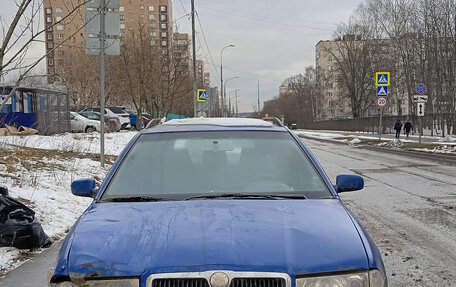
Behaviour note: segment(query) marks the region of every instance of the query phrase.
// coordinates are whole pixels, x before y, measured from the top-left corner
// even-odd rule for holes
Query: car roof
[[[246,118],[187,118],[185,119],[174,119],[157,126],[143,130],[143,133],[175,132],[204,131],[217,131],[240,130],[274,131],[277,132],[281,131],[283,132],[287,130],[285,128],[276,126],[269,122],[260,119]]]

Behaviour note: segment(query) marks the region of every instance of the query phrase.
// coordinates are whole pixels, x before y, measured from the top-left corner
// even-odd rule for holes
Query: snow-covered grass
[[[75,178],[94,177],[99,183],[103,180],[117,156],[136,132],[106,133],[105,149],[107,163],[103,169],[98,161],[99,145],[99,134],[64,134],[52,136],[43,136],[37,135],[18,137],[14,136],[0,137],[0,184],[8,186],[10,196],[24,203],[35,211],[36,215],[44,230],[54,241],[63,238],[80,215],[90,203],[92,199],[77,197],[71,194],[70,185]],[[24,262],[29,257],[43,250],[36,250],[31,252],[19,250],[11,247],[0,248],[0,276]]]

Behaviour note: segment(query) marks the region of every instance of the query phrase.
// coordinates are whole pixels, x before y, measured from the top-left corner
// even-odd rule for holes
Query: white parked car
[[[105,107],[110,110],[118,116],[119,116],[120,121],[121,125],[121,129],[130,129],[131,127],[130,114],[126,111],[126,107],[122,106],[107,106],[109,107]]]
[[[100,130],[100,121],[92,120],[84,117],[75,112],[70,112],[71,130],[71,132],[85,132],[89,133]]]

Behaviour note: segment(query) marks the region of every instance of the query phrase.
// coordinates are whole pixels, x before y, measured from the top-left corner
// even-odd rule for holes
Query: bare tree
[[[78,9],[87,2],[87,0],[81,1],[74,7],[69,7],[68,14],[58,21],[47,27],[40,26],[41,13],[43,4],[43,0],[22,0],[15,2],[16,8],[16,13],[11,21],[1,18],[3,43],[0,48],[0,76],[2,80],[7,74],[16,72],[19,74],[13,88],[10,92],[0,104],[1,111],[6,103],[29,73],[33,69],[45,58],[47,54],[52,53],[56,49],[63,45],[74,35],[79,32],[79,28],[60,43],[53,48],[44,53],[37,59],[31,62],[26,62],[26,57],[32,44],[40,40],[40,38],[45,32],[47,28],[52,27],[63,22],[72,17],[79,11]]]

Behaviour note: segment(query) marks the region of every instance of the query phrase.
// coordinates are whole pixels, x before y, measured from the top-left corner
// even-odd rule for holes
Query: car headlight
[[[343,274],[324,276],[301,278],[296,278],[296,287],[387,287],[387,281],[378,270],[371,270],[371,271]]]
[[[118,287],[139,287],[139,280],[137,279],[113,279],[111,280],[90,280],[79,283],[78,282],[74,283],[68,281],[57,283],[53,285],[51,283],[51,286],[60,287],[99,287],[103,286]]]

